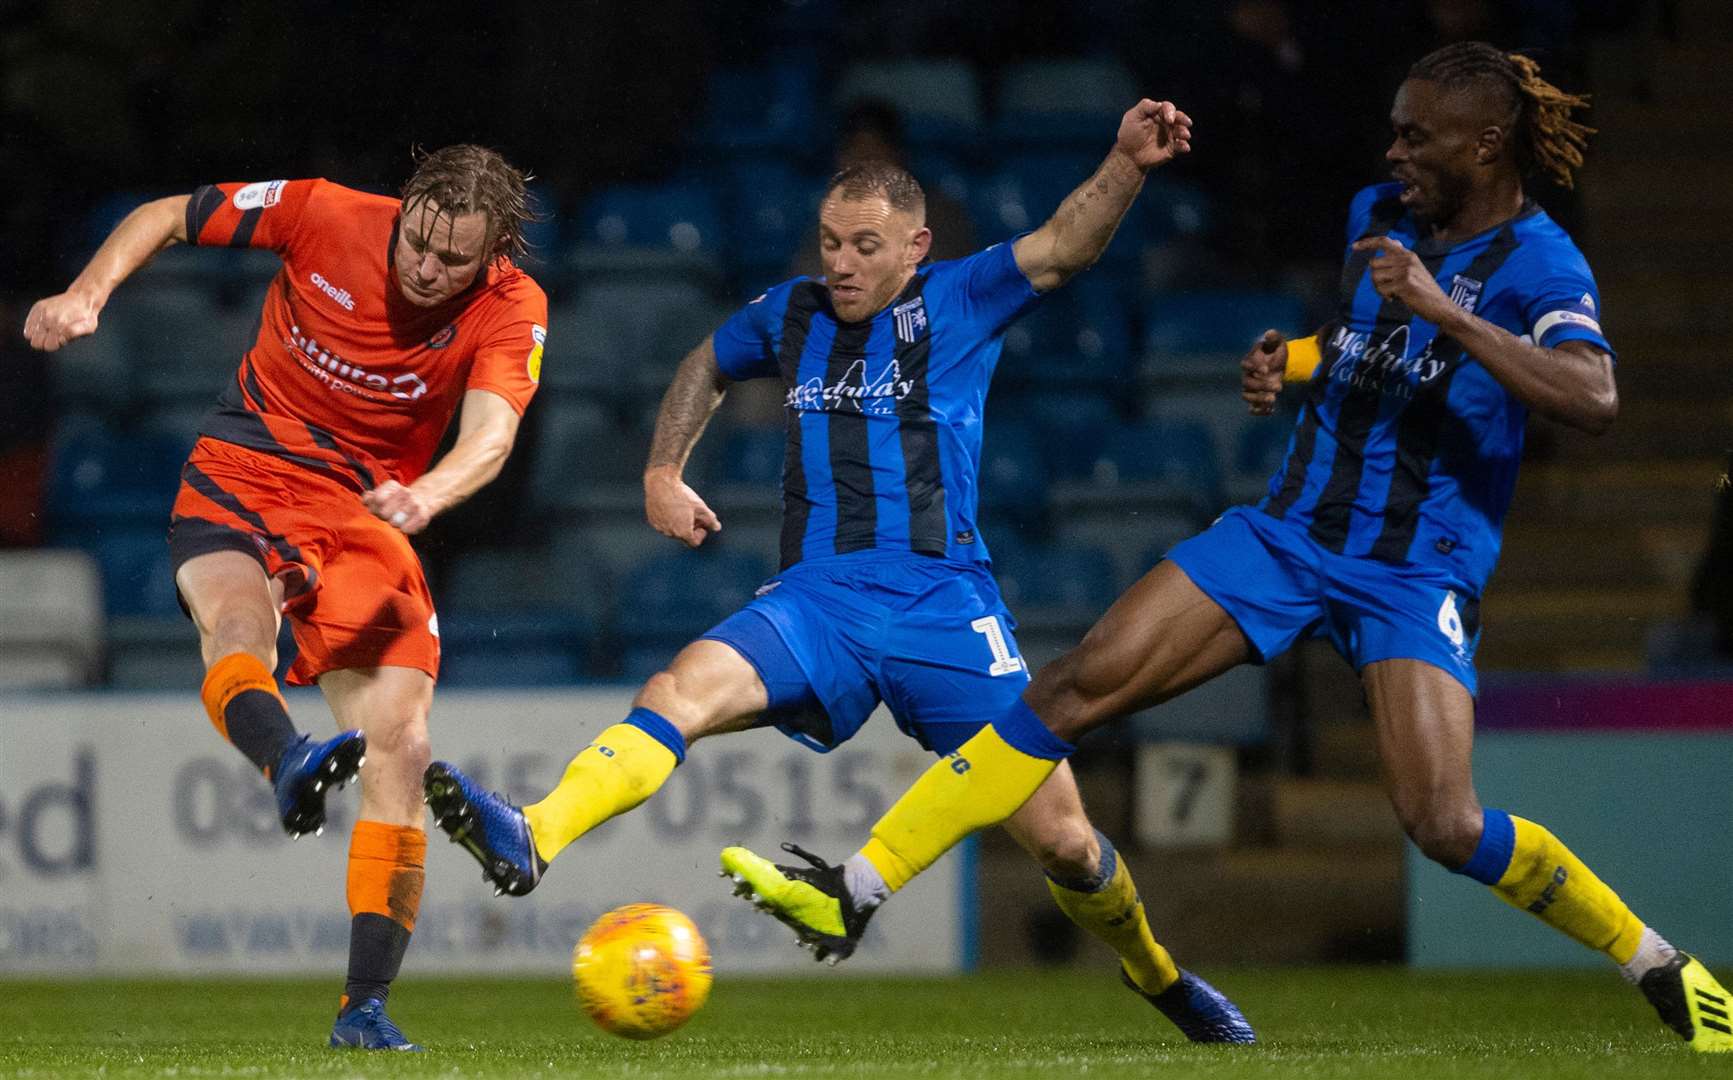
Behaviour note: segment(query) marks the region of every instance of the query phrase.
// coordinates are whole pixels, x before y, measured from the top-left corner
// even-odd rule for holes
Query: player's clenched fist
[[[393,480],[387,480],[374,489],[363,493],[362,502],[371,513],[408,535],[417,534],[429,525],[436,512],[427,500],[413,489]]]
[[[1264,416],[1273,413],[1277,397],[1282,389],[1287,361],[1287,343],[1280,333],[1272,329],[1266,331],[1262,337],[1241,360],[1242,378],[1242,395],[1254,415]]]
[[[93,333],[97,329],[99,306],[93,298],[82,293],[66,292],[39,301],[33,305],[26,317],[23,328],[24,335],[32,347],[47,352],[55,351],[71,340]]]

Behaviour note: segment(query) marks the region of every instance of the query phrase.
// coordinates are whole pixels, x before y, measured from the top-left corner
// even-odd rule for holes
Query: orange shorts
[[[328,670],[403,665],[437,677],[439,645],[436,615],[423,570],[406,536],[365,509],[355,488],[327,474],[229,443],[201,437],[187,461],[173,510],[168,543],[175,569],[199,555],[225,550],[244,551],[285,584],[283,607],[300,652],[287,677],[291,684],[310,685]]]

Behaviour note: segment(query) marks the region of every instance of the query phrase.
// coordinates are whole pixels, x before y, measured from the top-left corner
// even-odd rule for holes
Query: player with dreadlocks
[[[1530,410],[1596,435],[1609,429],[1618,409],[1611,348],[1601,333],[1597,286],[1577,246],[1524,192],[1525,177],[1540,173],[1568,186],[1590,131],[1571,116],[1585,101],[1544,82],[1534,61],[1476,42],[1439,49],[1413,66],[1394,99],[1389,159],[1395,181],[1366,188],[1351,201],[1338,314],[1316,336],[1291,343],[1269,330],[1242,360],[1243,395],[1255,414],[1271,413],[1286,369],[1310,382],[1288,455],[1259,504],[1232,509],[1207,531],[1181,544],[1115,603],[1076,649],[1040,670],[1020,700],[920,779],[874,828],[870,842],[842,866],[785,867],[731,848],[724,864],[750,865],[753,889],[806,940],[846,956],[872,911],[966,834],[1015,812],[1089,730],[1175,696],[1243,662],[1264,663],[1304,635],[1327,636],[1361,676],[1376,727],[1389,795],[1403,828],[1424,854],[1611,959],[1695,1050],[1733,1050],[1729,997],[1701,963],[1664,941],[1544,826],[1478,802],[1471,773],[1479,598],[1496,560]]]

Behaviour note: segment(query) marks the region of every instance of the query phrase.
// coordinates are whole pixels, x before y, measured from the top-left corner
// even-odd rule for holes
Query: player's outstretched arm
[[[488,390],[468,389],[460,407],[458,437],[450,450],[434,468],[407,486],[390,479],[362,496],[363,503],[373,514],[407,534],[418,534],[439,514],[463,502],[498,476],[513,447],[522,417],[505,397]]]
[[[1018,266],[1038,292],[1054,289],[1094,263],[1108,244],[1123,217],[1140,190],[1147,172],[1190,150],[1191,119],[1170,102],[1144,99],[1124,114],[1114,146],[1094,175],[1070,194],[1044,225],[1015,242],[1013,250]]]
[[[34,303],[26,317],[22,331],[32,347],[47,352],[55,351],[70,341],[95,332],[99,315],[113,290],[154,255],[174,242],[186,242],[186,207],[190,195],[168,197],[143,204],[128,214],[107,238],[67,291]]]
[[[1419,317],[1434,323],[1487,369],[1499,383],[1535,412],[1590,434],[1604,434],[1616,419],[1619,403],[1611,356],[1587,340],[1566,340],[1552,349],[1528,342],[1451,302],[1416,254],[1387,236],[1366,238],[1352,245],[1356,251],[1372,251],[1371,272],[1374,286],[1382,297],[1401,300]]]
[[[684,466],[708,422],[724,398],[731,381],[721,372],[711,335],[706,337],[682,362],[661,403],[644,476],[646,519],[653,528],[694,548],[722,527],[716,515],[682,479]]]

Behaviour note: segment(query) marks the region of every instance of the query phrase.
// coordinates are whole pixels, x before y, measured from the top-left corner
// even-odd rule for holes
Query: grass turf
[[[652,1043],[634,1043],[602,1034],[575,1010],[568,985],[559,981],[405,979],[392,1000],[393,1017],[429,1054],[387,1055],[323,1049],[336,994],[329,981],[0,981],[0,1077],[392,1076],[785,1077],[1138,1077],[1231,1079],[1241,1077],[1376,1078],[1668,1078],[1733,1072],[1733,1056],[1696,1055],[1659,1023],[1639,995],[1610,972],[1414,974],[1400,969],[1331,969],[1212,972],[1258,1028],[1261,1047],[1195,1047],[1109,975],[1018,971],[940,980],[720,979],[709,1005],[684,1030]]]

